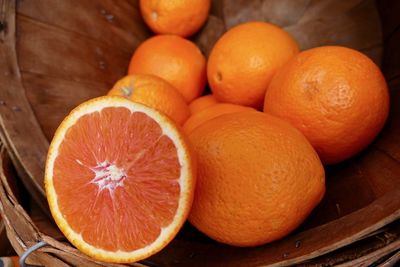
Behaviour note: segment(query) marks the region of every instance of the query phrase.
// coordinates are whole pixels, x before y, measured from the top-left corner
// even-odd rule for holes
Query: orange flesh
[[[159,236],[161,229],[171,223],[178,207],[180,192],[179,178],[180,174],[180,166],[176,148],[171,139],[162,133],[160,126],[152,119],[143,113],[139,112],[131,113],[127,108],[105,108],[103,110],[82,116],[66,133],[65,137],[59,148],[59,152],[54,164],[54,186],[57,193],[57,201],[61,212],[74,231],[81,234],[83,239],[88,243],[109,251],[131,251],[144,247],[152,242]]]

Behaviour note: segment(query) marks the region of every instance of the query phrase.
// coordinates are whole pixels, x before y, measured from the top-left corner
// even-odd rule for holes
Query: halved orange
[[[45,188],[51,212],[57,225],[71,243],[84,253],[96,259],[109,262],[126,263],[141,260],[159,251],[173,239],[187,218],[193,197],[195,181],[195,169],[187,143],[181,133],[170,119],[158,112],[148,107],[117,96],[106,96],[87,101],[76,108],[66,117],[57,130],[49,148],[45,174]]]

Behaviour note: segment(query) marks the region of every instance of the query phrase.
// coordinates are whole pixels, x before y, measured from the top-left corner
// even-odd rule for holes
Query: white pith
[[[106,188],[109,192],[112,197],[116,188],[122,187],[125,179],[127,175],[124,169],[117,167],[115,164],[104,161],[96,164],[98,165],[94,167],[88,167],[93,171],[95,176],[91,182],[92,183],[98,186],[99,193]]]

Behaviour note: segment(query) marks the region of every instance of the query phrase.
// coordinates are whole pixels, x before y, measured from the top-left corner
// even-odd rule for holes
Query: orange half
[[[162,249],[174,238],[186,219],[192,203],[195,183],[195,170],[187,143],[172,121],[160,113],[143,105],[115,96],[106,96],[87,101],[76,108],[67,116],[57,130],[49,148],[45,174],[45,188],[51,212],[58,226],[70,242],[85,254],[102,261],[123,263],[134,262],[148,257]]]

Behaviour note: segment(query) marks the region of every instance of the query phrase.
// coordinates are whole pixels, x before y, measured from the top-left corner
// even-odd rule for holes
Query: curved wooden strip
[[[400,263],[400,251],[399,251],[394,255],[392,256],[379,266],[382,267],[391,267],[395,266]]]
[[[48,147],[48,142],[41,129],[26,98],[20,74],[15,46],[16,39],[15,16],[15,0],[3,0],[1,7],[5,15],[5,19],[2,23],[6,26],[0,34],[0,67],[0,123],[2,130],[1,136],[12,156],[13,162],[15,162],[18,173],[23,179],[24,183],[30,192],[43,209],[47,209],[47,203],[44,196],[43,183],[44,165]]]
[[[22,71],[32,73],[50,76],[78,82],[100,82],[108,85],[112,87],[113,83],[126,74],[132,52],[125,52],[121,50],[113,48],[75,33],[66,31],[62,29],[42,23],[26,17],[18,15],[17,20],[17,30],[19,38],[16,45],[19,69]],[[40,94],[40,90],[36,92]]]
[[[352,261],[344,264],[341,264],[340,267],[344,267],[363,266],[374,266],[375,261],[376,262],[383,257],[399,249],[400,245],[400,239],[396,241],[383,248],[373,252],[369,254]],[[400,254],[397,255],[400,256]]]
[[[385,1],[386,5],[386,9],[383,9],[382,17],[384,28],[394,28],[398,29],[389,31],[385,39],[385,52],[383,60],[383,71],[388,82],[391,100],[390,114],[387,122],[376,144],[377,147],[400,162],[400,91],[400,18],[397,11],[400,6],[400,1],[390,0],[392,1]]]
[[[3,149],[0,153],[0,206],[3,213],[4,222],[10,242],[16,252],[20,255],[29,247],[35,244],[40,238],[40,233],[23,208],[17,203],[9,200],[15,198],[12,193],[6,189],[11,187],[6,183],[10,179],[15,179],[15,177],[5,177],[5,168],[10,168],[9,164],[3,160],[7,157]],[[36,251],[29,256],[28,263],[32,264],[33,263],[48,266],[59,266],[66,267],[70,266],[52,255]]]

